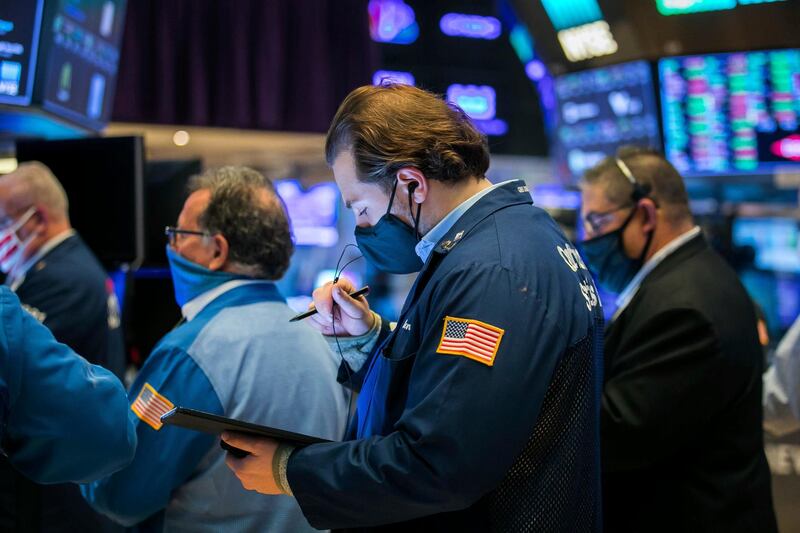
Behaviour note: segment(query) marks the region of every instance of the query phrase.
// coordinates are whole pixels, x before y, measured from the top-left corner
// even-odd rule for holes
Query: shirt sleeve
[[[779,436],[792,432],[800,428],[800,316],[795,322],[778,345],[772,365],[764,375],[764,427],[772,433]]]
[[[15,295],[4,289],[1,294],[3,309],[3,328],[7,341],[5,359],[13,362],[7,372],[11,407],[7,426],[3,436],[3,447],[13,465],[24,474],[38,483],[87,482],[109,474],[125,466],[132,459],[136,446],[136,433],[127,413],[127,398],[122,384],[109,371],[89,363],[66,346],[57,342],[48,329],[22,309]]]
[[[433,288],[420,349],[398,361],[387,361],[398,372],[410,372],[404,410],[390,434],[345,442],[314,445],[293,452],[287,468],[288,483],[309,522],[316,528],[363,527],[406,520],[468,507],[500,483],[532,433],[559,354],[566,348],[566,339],[551,317],[546,306],[525,284],[502,267],[473,266],[447,276]],[[475,320],[503,330],[492,366],[462,355],[439,353],[447,316]]]
[[[129,415],[134,422],[138,439],[138,448],[134,460],[127,468],[89,485],[81,486],[82,494],[93,507],[123,525],[130,526],[165,508],[169,502],[172,492],[186,481],[215,443],[216,438],[210,435],[160,423],[159,416],[174,406],[188,407],[220,415],[224,413],[220,401],[204,372],[185,351],[175,347],[159,347],[151,354],[129,392]]]

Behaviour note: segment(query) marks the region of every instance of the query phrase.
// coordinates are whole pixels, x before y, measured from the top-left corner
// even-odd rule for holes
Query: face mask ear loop
[[[421,237],[418,230],[419,226],[419,222],[421,214],[421,203],[417,205],[417,212],[415,216],[413,214],[413,207],[412,194],[410,191],[408,195],[409,209],[409,213],[412,214],[413,219],[414,223],[414,233],[418,243]]]
[[[387,216],[390,214],[394,199],[395,197],[398,181],[396,177],[395,179],[390,197],[389,203],[385,215]]]

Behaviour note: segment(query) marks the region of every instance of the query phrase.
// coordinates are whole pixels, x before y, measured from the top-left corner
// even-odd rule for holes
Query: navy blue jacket
[[[362,528],[379,526],[400,531],[448,531],[535,530],[594,531],[600,526],[598,422],[601,370],[602,315],[590,275],[572,246],[545,212],[534,207],[525,183],[517,180],[496,188],[471,207],[437,245],[408,296],[395,330],[383,329],[380,343],[350,384],[360,389],[356,419],[347,442],[314,445],[293,452],[288,465],[288,481],[308,521],[317,528]],[[496,350],[492,364],[444,349],[445,322],[481,325],[503,333]]]
[[[59,341],[64,343],[91,362],[106,367],[121,378],[124,372],[125,360],[124,341],[119,322],[119,311],[111,282],[99,262],[78,235],[73,235],[55,247],[29,269],[22,284],[15,291],[22,303],[44,314],[44,323]]]

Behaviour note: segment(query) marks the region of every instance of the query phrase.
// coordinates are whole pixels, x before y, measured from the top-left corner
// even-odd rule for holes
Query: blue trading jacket
[[[579,256],[547,214],[534,206],[525,183],[518,180],[499,186],[470,208],[437,245],[409,294],[394,332],[383,329],[382,340],[350,384],[360,389],[356,420],[350,430],[351,441],[308,446],[293,453],[288,463],[288,482],[306,517],[316,528],[360,528],[380,526],[399,531],[533,531],[597,531],[600,523],[598,422],[601,370],[602,315],[591,278]],[[459,329],[447,330],[446,322],[463,325],[477,321],[504,332],[498,346],[490,335],[488,343],[497,347],[492,366],[444,347]]]
[[[147,359],[128,396],[133,411],[144,404],[135,401],[144,393],[154,414],[172,404],[338,441],[345,433],[349,392],[336,381],[337,365],[323,337],[304,323],[289,324],[292,313],[273,283],[261,282],[236,287],[218,296],[193,318],[165,336]],[[153,415],[135,419],[139,442],[136,458],[128,467],[93,484],[82,486],[84,496],[94,507],[124,525],[133,525],[149,517],[148,527],[163,520],[165,530],[190,530],[196,532],[299,532],[312,531],[294,499],[283,496],[265,496],[245,489],[224,463],[224,454],[216,437],[168,425],[161,426]]]
[[[87,482],[109,474],[127,465],[133,457],[136,446],[136,435],[133,422],[129,417],[127,399],[123,386],[115,376],[103,368],[90,364],[66,346],[58,343],[48,329],[22,309],[16,296],[6,287],[0,287],[0,317],[2,324],[0,331],[0,435],[3,450],[14,467],[33,480],[40,483]]]
[[[42,314],[43,322],[60,342],[65,343],[92,363],[102,365],[121,378],[125,369],[124,341],[119,322],[119,311],[112,285],[99,262],[78,235],[73,235],[59,244],[33,265],[26,274],[23,282],[15,291],[21,301]]]

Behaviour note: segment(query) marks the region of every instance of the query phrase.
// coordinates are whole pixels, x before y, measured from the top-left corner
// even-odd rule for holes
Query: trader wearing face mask
[[[169,241],[167,252],[177,301],[185,321],[164,337],[150,354],[129,392],[131,414],[135,421],[139,445],[134,461],[125,469],[84,488],[84,496],[99,510],[127,527],[147,519],[147,528],[168,531],[302,532],[313,531],[292,499],[268,498],[244,490],[224,464],[224,453],[214,437],[162,424],[159,417],[174,406],[182,406],[332,440],[343,438],[350,392],[336,383],[337,366],[323,338],[305,323],[288,323],[292,313],[274,283],[286,271],[293,248],[288,219],[270,181],[254,170],[242,167],[223,167],[194,178],[176,227],[166,228]]]
[[[67,195],[49,168],[39,162],[25,162],[11,173],[0,178],[0,270],[6,274],[5,285],[15,292],[24,307],[50,330],[58,341],[67,345],[89,361],[105,367],[121,378],[125,368],[124,342],[120,322],[119,308],[112,283],[96,258],[70,224]],[[0,524],[7,520],[16,524],[20,530],[43,530],[57,532],[66,528],[109,531],[110,524],[88,507],[74,485],[43,486],[34,484],[12,470],[5,458],[0,458]]]
[[[241,459],[228,456],[228,463],[246,488],[269,494],[292,494],[310,523],[319,529],[336,528],[405,531],[510,531],[543,530],[596,531],[599,527],[598,417],[601,314],[590,275],[551,217],[535,206],[523,180],[492,184],[484,177],[490,163],[487,142],[461,110],[426,92],[408,85],[388,85],[357,88],[341,104],[327,136],[326,155],[345,203],[356,215],[356,241],[367,260],[386,272],[420,272],[393,330],[387,320],[372,313],[365,298],[351,299],[345,292],[354,288],[343,282],[314,291],[315,326],[327,335],[337,335],[346,360],[338,376],[361,393],[347,442],[315,445],[296,450],[272,440],[225,435],[224,440],[253,454]]]
[[[616,313],[606,331],[604,385],[601,418],[604,522],[606,531],[694,531],[767,532],[776,530],[770,491],[770,474],[763,451],[761,397],[762,354],[757,332],[755,311],[751,301],[732,269],[709,247],[692,218],[682,177],[659,153],[627,147],[586,173],[582,181],[582,217],[587,238],[580,246],[584,259],[602,287],[619,294]]]

